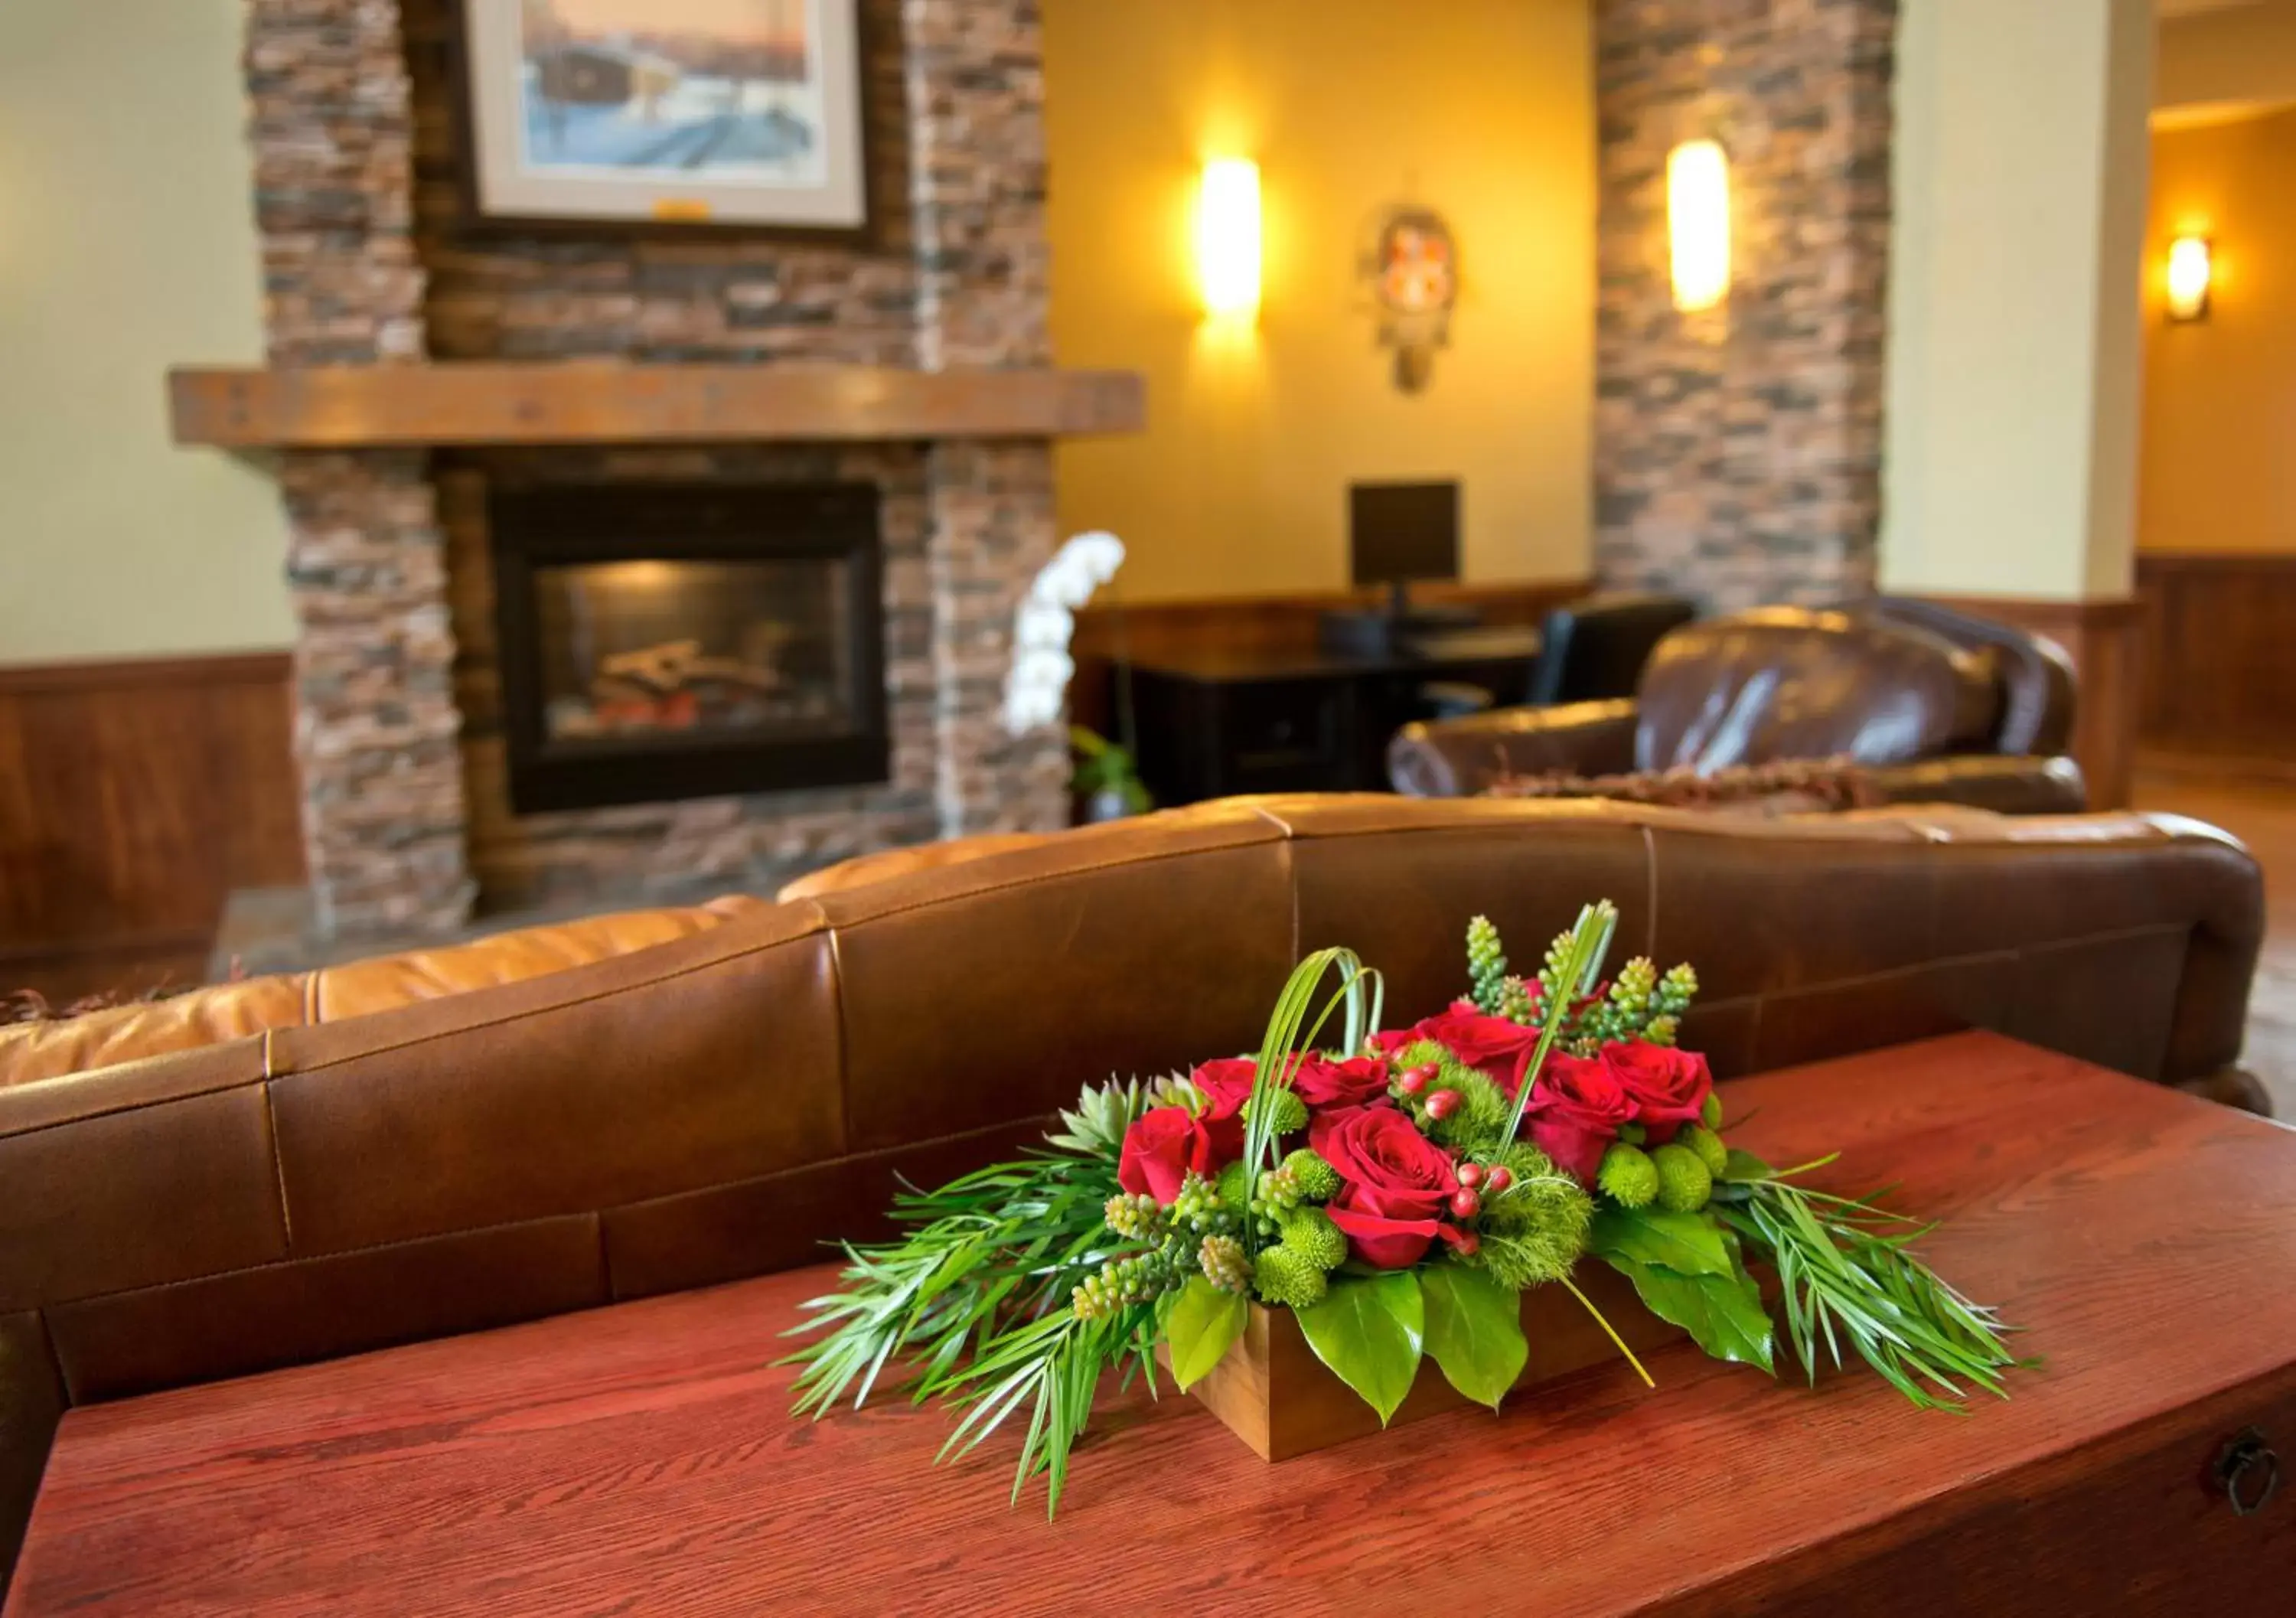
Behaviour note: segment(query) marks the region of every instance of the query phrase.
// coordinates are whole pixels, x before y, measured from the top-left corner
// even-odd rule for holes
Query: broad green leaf
[[[1686,1330],[1708,1354],[1721,1360],[1755,1365],[1773,1374],[1773,1326],[1753,1280],[1743,1274],[1686,1276],[1606,1254],[1608,1261],[1633,1282],[1644,1305],[1662,1319]]]
[[[1765,1181],[1772,1178],[1774,1170],[1768,1163],[1755,1154],[1734,1147],[1728,1149],[1726,1167],[1720,1178],[1724,1182],[1741,1183]]]
[[[1170,1351],[1172,1376],[1183,1392],[1211,1372],[1245,1326],[1248,1310],[1242,1294],[1224,1292],[1199,1274],[1186,1281],[1164,1325],[1165,1338]]]
[[[1466,1397],[1496,1409],[1522,1371],[1528,1358],[1528,1346],[1521,1326],[1521,1296],[1492,1277],[1488,1271],[1455,1263],[1439,1263],[1420,1274],[1425,1322],[1424,1347],[1455,1389]]]
[[[1412,1271],[1391,1271],[1367,1277],[1335,1277],[1324,1301],[1296,1312],[1300,1328],[1319,1360],[1378,1411],[1384,1425],[1409,1392],[1418,1371],[1424,1335],[1425,1309],[1420,1279]]]
[[[1701,1213],[1678,1213],[1655,1208],[1631,1210],[1605,1205],[1596,1212],[1589,1232],[1588,1249],[1605,1258],[1622,1258],[1636,1265],[1659,1267],[1684,1276],[1730,1276],[1738,1270],[1723,1242],[1719,1228],[1712,1220]]]

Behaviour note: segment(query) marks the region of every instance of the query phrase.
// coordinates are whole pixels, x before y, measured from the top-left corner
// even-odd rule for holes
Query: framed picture
[[[467,209],[474,223],[493,227],[732,231],[865,241],[872,227],[862,0],[461,0],[460,72]]]

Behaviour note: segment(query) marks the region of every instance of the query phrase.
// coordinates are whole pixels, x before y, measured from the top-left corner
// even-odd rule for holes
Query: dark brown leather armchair
[[[1734,766],[1840,757],[1866,768],[1873,795],[1884,801],[1952,801],[2009,812],[2070,812],[2086,806],[2079,768],[2061,752],[2072,727],[2073,682],[2062,653],[2045,641],[1930,604],[1884,597],[1839,609],[1770,608],[1691,624],[1665,637],[1652,655],[1636,698],[1546,709],[1513,709],[1407,727],[1390,746],[1390,776],[1398,790],[1415,796],[1472,796],[1504,777],[1562,773],[1585,776],[1685,768],[1708,775]]]
[[[1595,802],[1422,801],[1383,796],[1235,800],[1062,834],[906,852],[818,877],[778,904],[748,899],[539,930],[462,947],[235,985],[0,1033],[0,1579],[63,1408],[730,1279],[816,1261],[825,1239],[875,1236],[897,1172],[931,1184],[1035,1138],[1051,1110],[1110,1073],[1150,1075],[1258,1042],[1273,998],[1303,951],[1350,943],[1387,974],[1391,1023],[1431,1014],[1457,991],[1464,919],[1480,910],[1532,950],[1597,894],[1620,903],[1623,944],[1700,967],[1705,991],[1684,1033],[1724,1078],[1980,1025],[2187,1089],[2240,1096],[2237,1059],[2261,928],[2261,876],[2236,843],[2196,823],[2129,815],[2013,820],[1957,809],[1759,823]]]

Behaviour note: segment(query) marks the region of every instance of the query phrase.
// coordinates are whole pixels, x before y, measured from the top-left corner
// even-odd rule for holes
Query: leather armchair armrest
[[[1972,753],[1873,768],[1867,777],[1871,789],[1888,803],[1952,803],[2012,815],[2080,813],[2087,808],[2085,781],[2077,762],[2067,757],[2013,757]]]
[[[1562,771],[1586,776],[1620,773],[1633,769],[1638,710],[1634,699],[1620,699],[1546,708],[1509,708],[1458,719],[1412,724],[1398,733],[1389,747],[1390,780],[1399,793],[1422,797],[1473,796],[1505,776],[1533,776]]]

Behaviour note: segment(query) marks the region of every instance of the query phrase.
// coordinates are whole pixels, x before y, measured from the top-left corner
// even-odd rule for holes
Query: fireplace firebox
[[[512,808],[520,813],[886,781],[890,756],[885,690],[878,493],[872,484],[493,484],[487,503],[496,575],[503,703]]]

